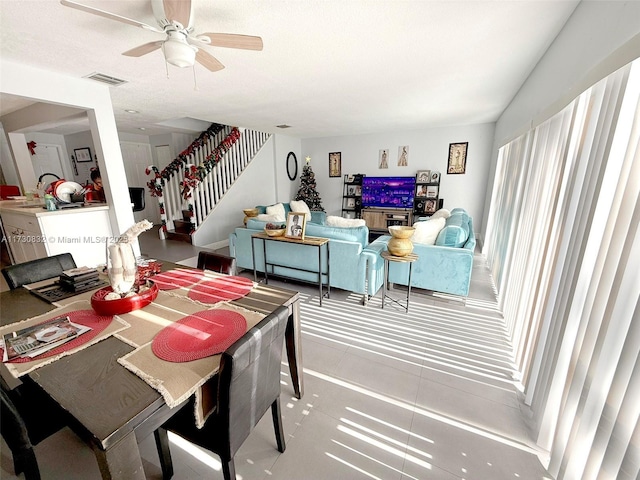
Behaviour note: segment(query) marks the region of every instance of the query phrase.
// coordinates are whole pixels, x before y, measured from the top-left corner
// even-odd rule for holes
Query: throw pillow
[[[298,201],[294,200],[290,200],[290,207],[292,212],[300,212],[305,214],[306,220],[307,222],[311,221],[311,213],[309,208],[306,203],[302,200]]]
[[[436,241],[436,245],[441,246],[454,247],[459,248],[463,247],[466,242],[468,238],[468,232],[463,228],[459,226],[455,225],[447,225],[439,233]]]
[[[348,219],[337,216],[327,216],[325,221],[325,225],[329,226],[340,227],[361,227],[366,225],[365,219]]]
[[[266,208],[266,214],[269,215],[275,216],[275,221],[282,221],[282,222],[286,221],[286,217],[284,205],[281,203],[273,205]]]
[[[430,218],[433,219],[438,218],[442,218],[446,219],[450,217],[451,213],[446,209],[442,208],[433,213]]]
[[[412,242],[417,244],[434,245],[439,233],[444,227],[446,222],[444,218],[437,218],[424,221],[416,222],[413,226],[415,231],[411,238]]]

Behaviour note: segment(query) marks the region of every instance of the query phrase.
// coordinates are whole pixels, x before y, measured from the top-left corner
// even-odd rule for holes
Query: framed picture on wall
[[[449,154],[447,172],[449,174],[464,174],[466,170],[466,160],[467,154],[468,142],[462,142],[460,143],[451,143],[449,146]]]
[[[76,158],[76,162],[90,162],[93,160],[91,154],[89,146],[84,148],[74,149],[75,156]]]
[[[329,177],[341,177],[341,152],[333,152],[329,154]]]

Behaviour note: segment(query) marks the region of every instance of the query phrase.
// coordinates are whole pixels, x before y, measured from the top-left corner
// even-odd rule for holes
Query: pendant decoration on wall
[[[35,141],[31,141],[27,143],[27,146],[31,155],[36,155],[35,148],[37,148],[37,144]]]

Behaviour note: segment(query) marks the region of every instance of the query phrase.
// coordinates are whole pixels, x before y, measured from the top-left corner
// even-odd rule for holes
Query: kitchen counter
[[[49,211],[44,208],[44,202],[40,200],[29,201],[23,200],[0,201],[0,217],[5,239],[9,248],[11,259],[14,264],[63,253],[72,253],[77,266],[95,266],[106,261],[106,241],[112,237],[109,215],[109,206],[105,204],[86,204],[80,207],[68,208]]]
[[[109,206],[104,203],[85,203],[82,207],[65,208],[52,211],[46,210],[44,207],[44,201],[40,200],[27,201],[25,200],[5,200],[0,202],[0,213],[5,212],[12,212],[17,214],[34,216],[39,217],[43,216],[58,215],[62,213],[69,214],[85,212],[89,209],[93,211],[104,210],[108,210]]]

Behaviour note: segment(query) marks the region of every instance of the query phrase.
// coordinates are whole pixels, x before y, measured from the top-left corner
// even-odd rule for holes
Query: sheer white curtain
[[[640,237],[638,233],[640,180],[640,59],[599,82],[554,117],[500,149],[484,251],[491,266],[525,388],[526,400],[532,407],[540,445],[550,452],[549,472],[560,479],[637,478],[640,466],[640,434],[637,427],[640,410],[640,322],[638,305],[640,294]]]

